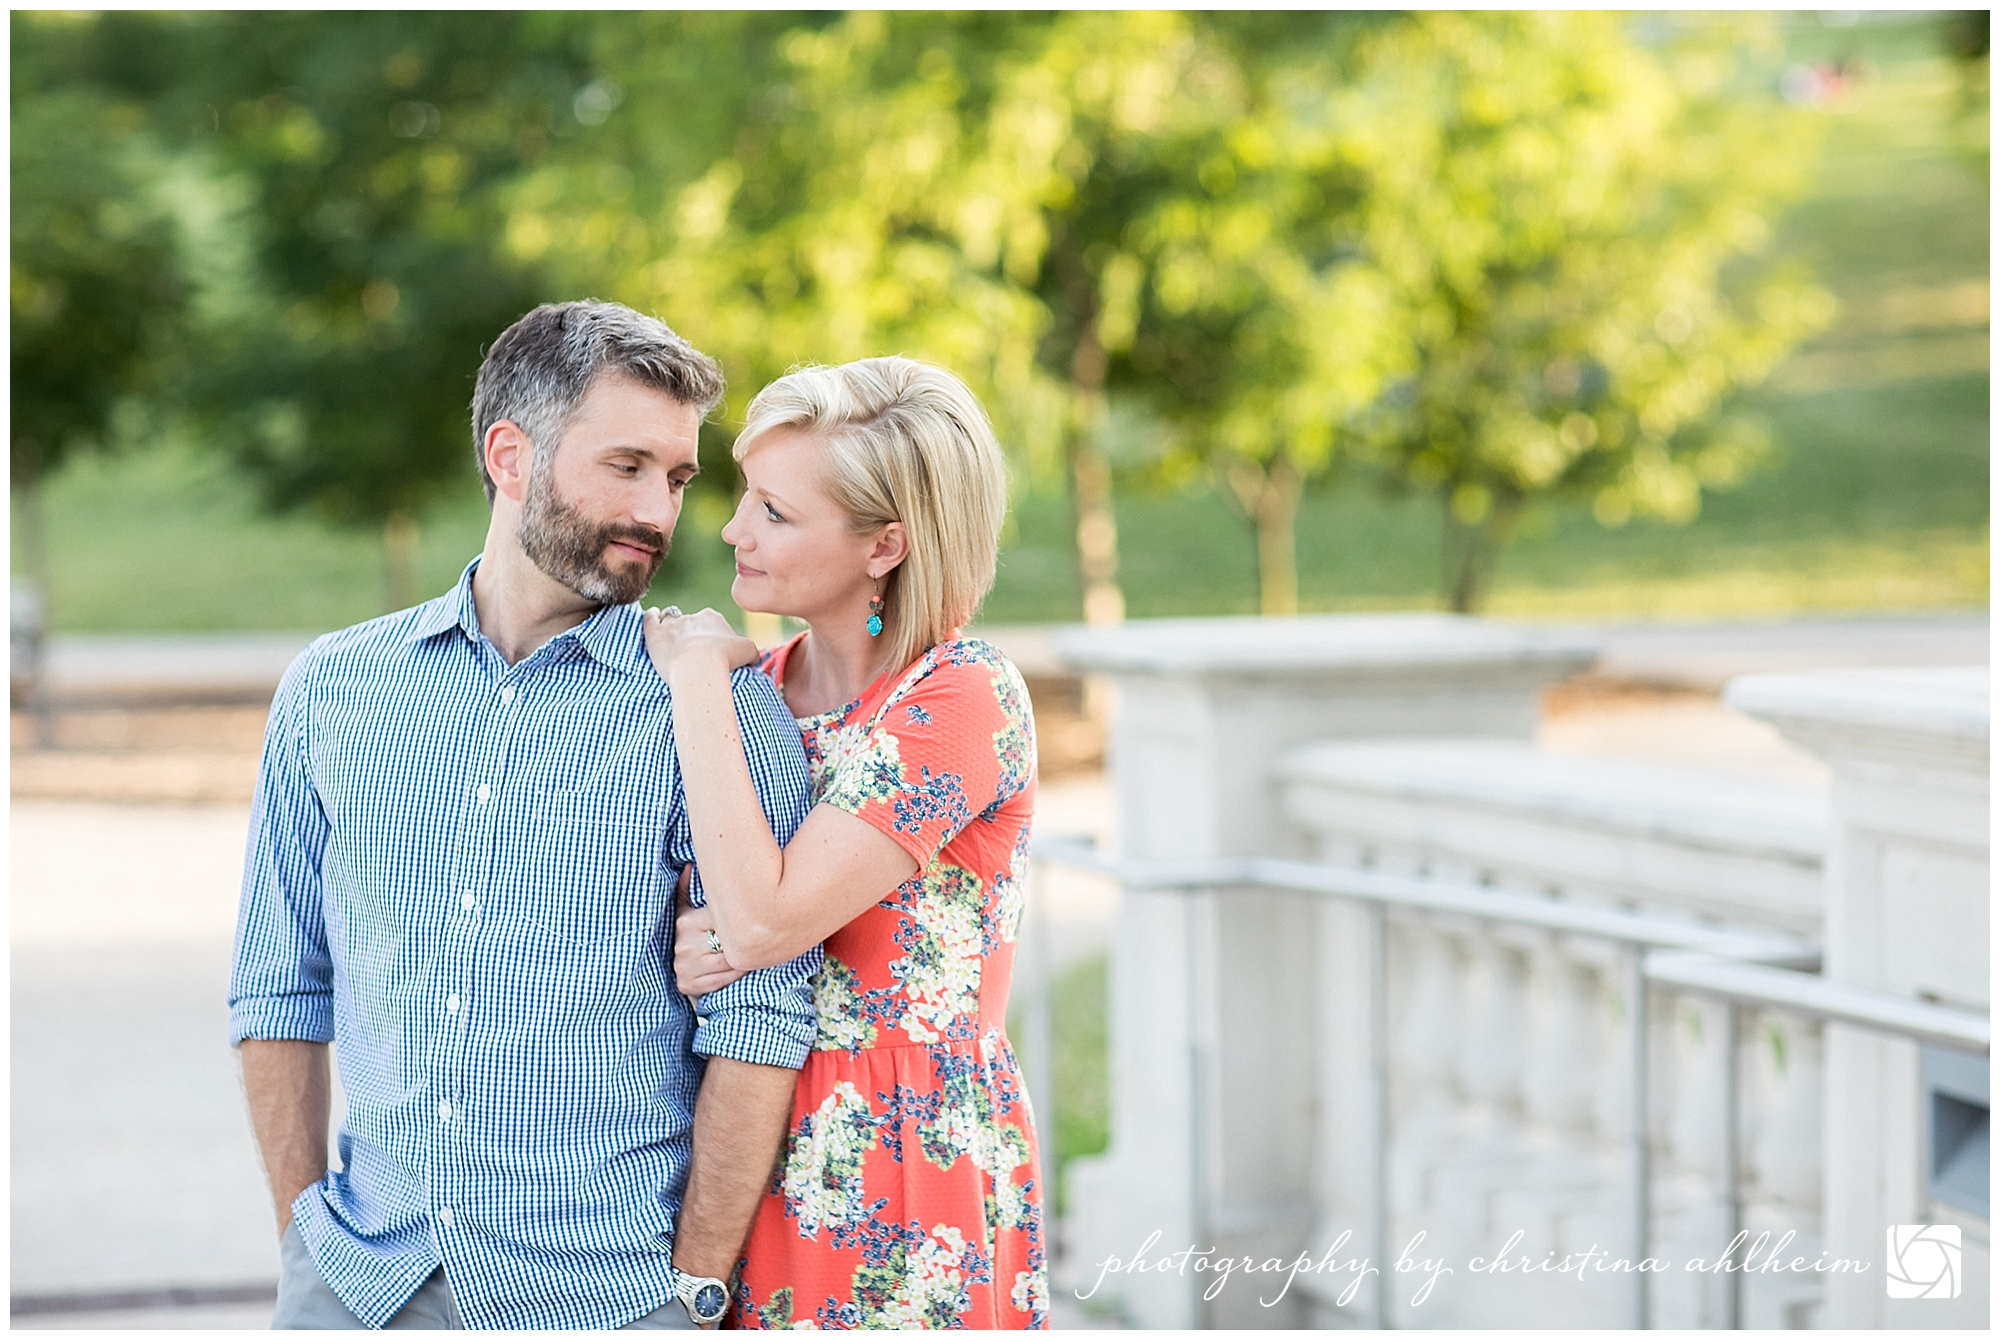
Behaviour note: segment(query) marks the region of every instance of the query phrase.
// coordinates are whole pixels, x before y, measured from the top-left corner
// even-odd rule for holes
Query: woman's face
[[[880,534],[856,535],[848,517],[828,493],[824,480],[824,446],[794,430],[777,430],[760,439],[739,464],[747,486],[733,517],[720,534],[736,550],[736,571],[731,596],[745,610],[788,615],[810,622],[865,607],[877,584],[871,566],[884,571]]]

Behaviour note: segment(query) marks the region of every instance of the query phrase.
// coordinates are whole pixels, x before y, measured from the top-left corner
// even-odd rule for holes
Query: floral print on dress
[[[1016,667],[988,643],[952,638],[834,712],[800,719],[816,800],[859,817],[912,853],[917,874],[829,939],[816,987],[820,1037],[800,1076],[783,1164],[753,1226],[730,1326],[788,1329],[919,1328],[1046,1328],[1049,1316],[1038,1143],[1024,1085],[1003,1025],[1024,896],[1035,782],[1034,718]],[[779,684],[800,636],[766,654],[762,666]]]

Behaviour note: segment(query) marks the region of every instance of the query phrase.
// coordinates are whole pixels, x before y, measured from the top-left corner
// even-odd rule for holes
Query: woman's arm
[[[748,970],[784,962],[816,944],[893,891],[917,871],[917,860],[898,843],[859,818],[825,805],[816,805],[787,846],[779,848],[760,807],[743,750],[729,684],[730,669],[754,657],[755,646],[736,636],[719,614],[705,611],[669,621],[648,619],[647,641],[673,694],[674,733],[697,863],[729,967]]]

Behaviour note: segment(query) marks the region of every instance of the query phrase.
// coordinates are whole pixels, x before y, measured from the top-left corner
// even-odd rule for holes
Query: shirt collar
[[[636,602],[600,607],[584,621],[551,639],[550,646],[569,639],[594,659],[609,668],[631,675],[645,669],[641,606]],[[475,641],[482,638],[471,583],[481,560],[477,556],[470,561],[452,590],[418,607],[407,638],[412,644],[458,628]]]

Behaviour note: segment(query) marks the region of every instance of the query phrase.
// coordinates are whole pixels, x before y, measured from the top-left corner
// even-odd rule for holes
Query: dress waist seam
[[[1011,1041],[999,1026],[995,1025],[979,1038],[967,1040],[952,1040],[940,1043],[905,1042],[874,1045],[851,1049],[846,1047],[814,1048],[808,1056],[831,1055],[856,1057],[873,1053],[888,1053],[911,1051],[928,1053],[941,1049],[947,1052],[957,1052],[977,1057],[987,1044],[986,1039],[991,1038],[1012,1051]]]

